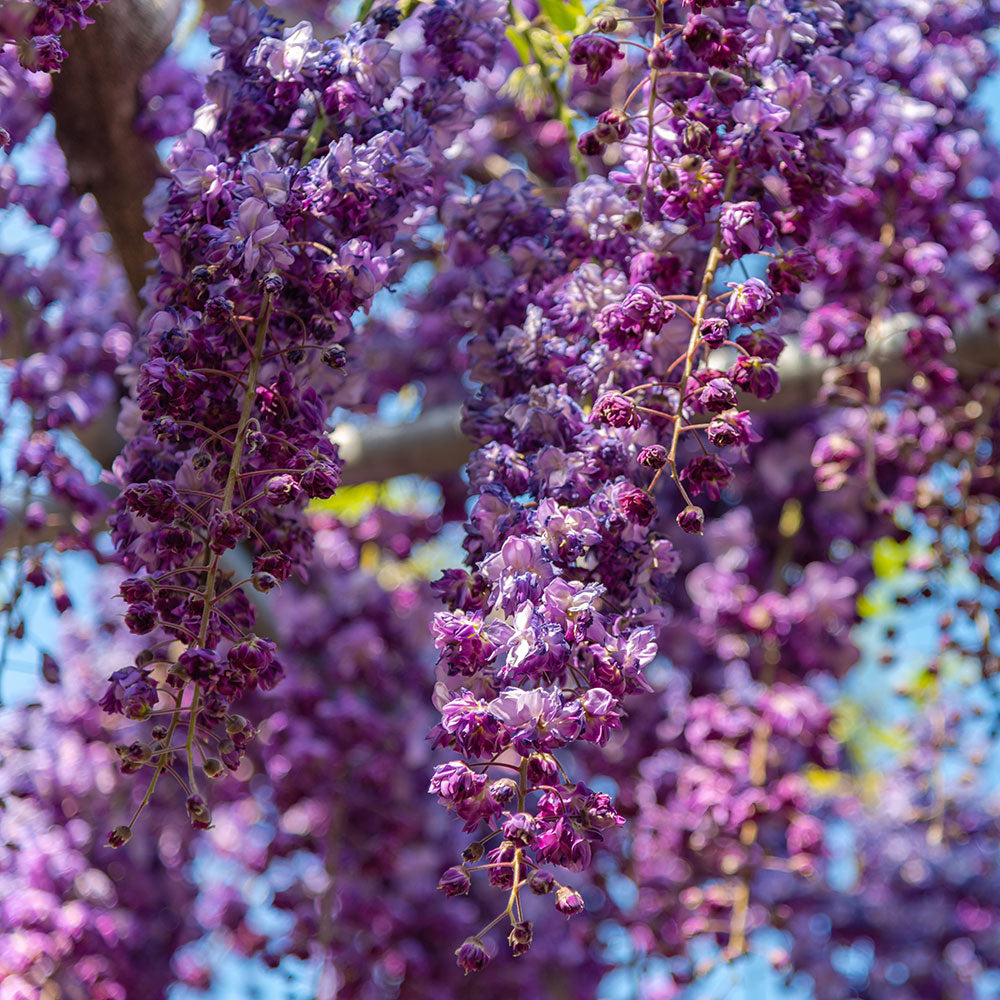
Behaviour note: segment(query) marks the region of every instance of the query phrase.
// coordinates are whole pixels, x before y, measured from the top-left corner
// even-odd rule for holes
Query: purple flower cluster
[[[59,69],[66,54],[59,37],[62,32],[72,27],[83,27],[94,22],[87,12],[94,4],[108,2],[108,0],[33,0],[33,2],[21,2],[6,4],[0,14],[0,44],[16,43],[19,61],[28,71],[53,72]]]
[[[234,721],[232,703],[251,690],[273,687],[283,672],[274,643],[252,632],[256,615],[246,587],[265,593],[303,569],[312,543],[302,512],[309,500],[329,497],[339,482],[339,462],[325,425],[341,380],[355,314],[368,308],[374,295],[405,272],[406,260],[392,245],[414,233],[418,205],[432,208],[448,171],[444,152],[467,121],[457,77],[476,75],[456,49],[469,31],[479,55],[499,23],[486,6],[442,0],[408,25],[424,32],[425,46],[387,41],[388,23],[374,18],[339,37],[320,43],[307,21],[288,29],[243,1],[212,23],[210,36],[223,61],[209,79],[194,129],[177,141],[168,161],[172,177],[153,194],[158,219],[149,235],[160,257],[141,342],[145,358],[134,373],[134,403],[120,424],[128,443],[113,469],[122,490],[110,527],[124,565],[136,575],[123,588],[128,626],[142,635],[158,625],[186,648],[179,655],[158,644],[143,652],[141,697],[131,671],[117,673],[103,705],[114,711],[167,710],[169,735],[186,731],[187,795],[199,799],[193,744],[208,739],[227,768],[235,769],[254,729]],[[237,577],[226,555],[239,546],[249,553],[250,569]],[[400,86],[417,59],[424,83],[414,91]],[[207,825],[203,803],[191,815],[197,826]],[[162,763],[152,762],[152,785],[162,773]]]
[[[665,620],[661,602],[679,562],[672,543],[653,531],[660,509],[652,489],[665,472],[686,505],[678,520],[684,532],[701,532],[705,516],[692,497],[718,502],[733,477],[732,459],[760,438],[740,403],[739,390],[766,400],[777,390],[776,359],[783,343],[772,324],[794,283],[748,278],[717,295],[714,282],[722,260],[769,248],[784,275],[810,274],[812,256],[802,247],[836,185],[841,165],[829,141],[811,136],[818,122],[830,128],[847,112],[847,79],[829,75],[842,46],[840,11],[788,13],[799,29],[768,56],[740,4],[710,16],[683,12],[678,31],[666,32],[657,13],[649,57],[629,87],[649,105],[603,139],[621,142],[621,163],[608,180],[595,175],[573,187],[563,209],[545,209],[510,176],[446,207],[452,262],[479,285],[468,297],[491,305],[474,327],[472,374],[483,387],[466,409],[465,430],[481,447],[468,465],[474,501],[466,531],[467,570],[446,575],[438,587],[451,608],[435,617],[442,719],[433,739],[461,757],[437,767],[430,790],[464,822],[466,831],[504,836],[483,862],[490,882],[506,890],[513,936],[520,892],[547,862],[574,869],[584,866],[603,830],[621,822],[610,803],[598,809],[566,772],[562,759],[572,745],[606,743],[620,724],[626,697],[649,689],[644,674],[656,655],[656,628]],[[591,85],[607,72],[620,51],[618,41],[591,33],[572,42],[570,60],[586,67]],[[811,112],[790,120],[782,73],[787,65],[816,83]],[[736,102],[715,92],[709,76],[721,68],[748,81]],[[707,347],[726,347],[734,354],[728,371],[707,368]],[[513,815],[531,817],[531,837],[508,835]],[[761,175],[783,186],[779,202],[760,196]],[[721,455],[704,448],[702,430],[714,446],[734,450]],[[730,324],[744,329],[730,342]]]
[[[220,59],[203,96],[169,62],[145,81],[140,129],[154,137],[188,126],[151,201],[158,270],[146,290],[140,338],[91,200],[71,196],[62,156],[42,143],[43,182],[25,183],[12,162],[0,166],[0,196],[52,235],[52,261],[0,260],[0,294],[24,305],[1,321],[20,347],[9,385],[31,427],[12,449],[26,508],[15,590],[49,587],[58,610],[69,608],[57,550],[93,547],[105,494],[71,462],[64,432],[91,424],[128,383],[113,532],[123,563],[124,641],[43,657],[44,704],[0,716],[0,994],[159,998],[174,980],[207,989],[209,969],[186,951],[195,888],[182,877],[195,827],[227,864],[210,866],[192,914],[212,942],[276,968],[288,954],[316,968],[318,997],[464,997],[470,972],[486,995],[593,997],[614,948],[644,996],[674,997],[705,968],[690,941],[712,939],[727,962],[753,950],[757,928],[786,931],[789,950],[768,955],[781,973],[808,972],[820,1000],[862,992],[880,1000],[972,995],[998,965],[995,804],[984,794],[962,798],[943,778],[971,740],[988,763],[980,697],[998,668],[995,638],[1000,377],[948,358],[998,273],[997,159],[969,97],[996,60],[980,35],[1000,14],[998,3],[626,2],[627,14],[595,12],[584,36],[545,47],[553,14],[487,0],[437,0],[403,13],[385,2],[333,39],[240,3],[210,28]],[[456,400],[472,381],[463,426],[477,445],[466,476],[439,475],[440,510],[407,493],[400,506],[336,518],[307,507],[335,491],[341,473],[326,421],[340,404],[373,412],[387,391],[431,405]],[[918,677],[896,688],[917,710],[906,767],[889,773],[871,815],[862,743],[832,704],[860,653],[854,626],[881,591],[864,589],[888,552],[902,554],[898,607],[963,586]],[[0,53],[0,120],[19,144],[42,119],[49,78],[18,67],[12,46]],[[817,397],[790,411],[755,404],[775,396],[785,338],[833,360]],[[826,823],[854,830],[859,875],[846,891],[827,860]],[[442,526],[465,520],[465,567],[425,580]],[[263,933],[248,900],[263,891],[287,920],[279,934]],[[577,144],[592,175],[572,183],[573,113],[598,123]],[[513,74],[532,49],[587,71],[546,78],[547,63]],[[51,501],[75,511],[49,551],[33,541],[53,523]],[[104,693],[73,693],[95,661],[112,671]],[[953,674],[977,679],[958,709],[942,695]],[[383,311],[375,296],[406,278],[405,307]],[[141,810],[155,810],[156,839],[132,835]],[[232,868],[257,879],[250,891],[215,879]],[[843,957],[870,954],[863,983]],[[503,86],[540,72],[544,90]],[[19,630],[14,599],[5,607],[8,636]],[[496,962],[497,936],[519,961]],[[434,277],[407,269],[432,257]]]

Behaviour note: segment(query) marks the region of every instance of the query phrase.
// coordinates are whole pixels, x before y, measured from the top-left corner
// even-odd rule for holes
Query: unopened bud
[[[125,825],[119,825],[113,830],[109,836],[108,845],[117,848],[124,846],[130,839],[132,835],[132,831],[130,827]]]
[[[549,871],[543,869],[539,869],[532,872],[528,879],[528,885],[531,891],[538,895],[544,895],[549,893],[555,888],[555,880],[553,876]]]
[[[572,916],[582,912],[585,907],[583,899],[579,892],[564,886],[560,886],[557,891],[555,905],[556,909],[567,916]]]
[[[514,924],[508,936],[508,942],[515,957],[525,954],[530,948],[532,940],[532,923],[529,921],[522,921]]]
[[[198,795],[190,795],[186,801],[186,809],[189,820],[194,827],[201,829],[207,829],[211,827],[212,823],[212,818],[210,810],[202,797]]]
[[[635,232],[641,225],[643,220],[642,215],[637,209],[632,209],[624,213],[622,224],[622,229],[626,232]]]
[[[516,796],[518,789],[517,785],[511,778],[502,778],[492,783],[490,787],[490,794],[493,799],[500,804],[503,805],[510,801]]]
[[[324,349],[321,357],[324,364],[332,368],[338,369],[342,369],[346,366],[347,360],[347,353],[345,348],[339,344],[333,344]]]
[[[462,853],[463,860],[469,863],[475,863],[484,855],[484,846],[479,842],[474,842],[465,847]]]
[[[244,732],[249,724],[247,719],[240,715],[234,714],[227,717],[225,721],[225,729],[228,734],[233,735]]]
[[[218,778],[223,772],[224,766],[218,758],[212,757],[206,759],[202,765],[204,773],[210,778]]]

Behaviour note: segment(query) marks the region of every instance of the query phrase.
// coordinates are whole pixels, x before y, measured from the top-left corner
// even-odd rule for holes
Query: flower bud
[[[531,873],[528,879],[528,886],[533,893],[539,895],[544,895],[549,893],[555,888],[555,880],[553,876],[549,871],[542,869],[537,869]]]
[[[516,796],[518,788],[516,782],[509,778],[502,778],[492,783],[489,790],[490,795],[498,804],[503,805],[510,801]]]
[[[264,291],[269,294],[274,295],[278,294],[284,289],[284,279],[277,273],[271,272],[262,278],[262,286]]]
[[[555,904],[556,909],[567,916],[572,916],[582,912],[585,907],[583,899],[579,892],[564,886],[560,886],[557,890]]]
[[[613,15],[605,14],[594,18],[592,25],[594,31],[602,33],[611,33],[617,30],[618,26],[618,21]]]
[[[201,829],[209,829],[212,825],[212,819],[210,810],[202,797],[198,795],[190,795],[186,801],[186,809],[189,820],[194,827]]]
[[[667,165],[662,171],[659,176],[659,182],[664,191],[675,191],[679,189],[680,185],[680,179],[675,169]]]
[[[642,490],[633,488],[623,491],[619,497],[619,506],[622,512],[628,520],[644,525],[649,524],[656,515],[657,511],[656,503],[649,494]]]
[[[711,137],[711,133],[709,129],[704,123],[695,121],[688,124],[684,131],[683,135],[684,143],[689,149],[698,150],[703,150],[707,149]]]
[[[582,155],[587,156],[597,156],[602,152],[604,141],[596,129],[583,132],[577,141],[577,148]]]
[[[468,844],[462,852],[462,857],[465,862],[474,863],[480,859],[484,853],[484,847],[479,841]]]
[[[529,782],[534,785],[554,784],[558,777],[558,765],[554,756],[548,753],[534,752],[527,759],[527,777]]]
[[[704,321],[701,330],[701,337],[703,341],[711,347],[719,347],[729,338],[730,330],[729,323],[725,319],[719,318],[709,318]]]
[[[651,469],[661,469],[666,465],[668,457],[666,449],[660,445],[652,445],[642,449],[639,453],[637,460],[639,464]]]
[[[537,825],[534,817],[527,813],[515,813],[503,824],[502,831],[505,838],[520,846],[528,846],[535,840]]]
[[[624,213],[622,221],[622,229],[626,232],[635,232],[641,225],[643,220],[641,212],[635,209],[631,209]]]
[[[203,770],[207,777],[214,779],[220,777],[224,771],[224,766],[218,758],[212,757],[206,759],[202,765]]]
[[[116,848],[124,846],[130,839],[132,835],[132,831],[130,827],[125,825],[119,825],[110,833],[108,842],[109,846]]]
[[[251,583],[255,590],[262,593],[270,591],[277,587],[280,582],[272,574],[265,572],[255,572],[251,578]]]
[[[247,719],[243,716],[234,714],[227,717],[225,721],[225,729],[228,734],[233,735],[244,732],[249,724]]]
[[[515,957],[525,954],[530,948],[532,941],[532,923],[529,921],[522,921],[514,924],[508,936],[508,942]]]
[[[700,507],[693,505],[687,505],[680,513],[677,517],[677,523],[685,532],[693,534],[701,534],[704,523],[704,512]]]
[[[478,971],[485,967],[489,960],[489,955],[480,939],[475,937],[470,937],[455,952],[459,966],[467,974],[474,971]]]
[[[438,884],[437,888],[442,891],[449,897],[467,894],[471,887],[471,880],[464,867],[451,867],[444,872]]]
[[[650,51],[647,57],[647,63],[650,69],[660,71],[668,69],[675,60],[675,56],[665,40],[661,39],[653,47]]]
[[[333,344],[324,349],[321,356],[323,364],[335,369],[342,369],[346,366],[347,360],[347,353],[345,348],[340,344]]]

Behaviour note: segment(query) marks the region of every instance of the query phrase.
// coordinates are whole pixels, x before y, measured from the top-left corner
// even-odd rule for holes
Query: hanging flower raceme
[[[765,400],[778,389],[774,362],[784,343],[772,328],[788,289],[753,275],[723,284],[723,268],[747,268],[751,255],[765,253],[781,274],[810,274],[815,266],[803,246],[839,178],[840,160],[830,144],[813,133],[844,113],[848,66],[838,61],[845,24],[837,4],[782,13],[796,25],[769,47],[772,26],[736,3],[707,14],[682,11],[668,24],[667,8],[655,2],[643,36],[649,57],[625,107],[614,109],[615,132],[597,131],[579,147],[587,155],[619,140],[620,166],[606,179],[594,175],[571,189],[564,208],[526,214],[524,189],[507,177],[445,213],[456,231],[469,232],[518,276],[505,287],[484,287],[479,294],[491,306],[472,348],[482,389],[467,411],[465,430],[482,447],[468,466],[475,500],[467,529],[468,575],[446,576],[439,587],[452,608],[436,617],[442,721],[434,740],[461,756],[438,767],[430,788],[476,835],[461,872],[484,871],[508,899],[498,918],[459,948],[458,961],[468,971],[480,967],[483,935],[496,923],[509,922],[512,948],[521,951],[522,891],[535,879],[552,880],[563,913],[579,911],[571,888],[559,885],[548,866],[579,870],[588,866],[594,845],[622,822],[610,799],[570,778],[567,750],[579,742],[604,745],[622,725],[625,698],[649,690],[643,672],[655,656],[661,596],[678,564],[671,542],[654,531],[660,507],[653,489],[665,472],[681,499],[680,529],[700,533],[705,515],[693,498],[719,500],[747,446],[759,439],[747,412],[739,409],[741,391]],[[585,34],[570,47],[570,62],[586,67],[588,84],[609,71],[620,50],[618,39]],[[816,100],[793,119],[785,82],[788,69],[810,80]],[[715,78],[720,70],[742,83],[737,96]],[[496,227],[497,201],[507,201],[505,229]],[[713,349],[720,349],[725,367],[707,366]],[[542,264],[528,254],[534,246],[546,248]],[[465,884],[453,874],[442,887]]]
[[[194,129],[176,143],[169,159],[171,177],[154,196],[160,215],[150,234],[160,262],[142,337],[147,357],[135,373],[135,401],[121,424],[128,442],[114,468],[122,489],[111,531],[125,566],[134,574],[122,587],[127,625],[140,635],[160,626],[181,648],[161,643],[144,650],[134,666],[116,672],[103,706],[133,717],[153,715],[165,734],[147,762],[150,795],[165,771],[182,783],[194,825],[210,825],[210,808],[200,791],[199,774],[209,774],[206,758],[235,769],[256,730],[231,708],[249,690],[273,687],[283,673],[274,642],[254,632],[255,612],[247,588],[266,593],[298,571],[309,557],[312,538],[301,514],[309,500],[331,496],[339,481],[339,462],[325,424],[342,375],[355,315],[404,270],[405,256],[393,246],[413,233],[452,169],[443,152],[468,122],[458,78],[476,74],[453,55],[469,30],[483,44],[502,29],[493,6],[445,2],[413,19],[406,43],[387,39],[398,19],[374,18],[325,43],[314,39],[306,21],[290,29],[242,1],[210,29],[224,65],[210,77]],[[419,56],[424,82],[415,90],[404,85],[401,66]],[[231,554],[239,546],[250,556],[247,570],[232,569]],[[175,763],[162,747],[181,744],[183,761]],[[441,34],[437,19],[448,9],[450,32]],[[422,26],[426,44],[416,51]]]

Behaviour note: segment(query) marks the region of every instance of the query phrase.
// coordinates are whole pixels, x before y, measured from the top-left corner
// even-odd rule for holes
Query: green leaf
[[[563,31],[572,31],[576,26],[578,19],[586,16],[586,11],[581,0],[539,0],[539,6],[542,13],[559,29]]]
[[[311,128],[304,145],[300,160],[300,166],[304,166],[312,160],[329,123],[329,120],[320,106],[316,119]]]
[[[513,27],[509,27],[506,33],[508,38],[517,52],[521,60],[522,64],[526,65],[531,62],[531,56],[530,51],[526,42],[520,33]]]

